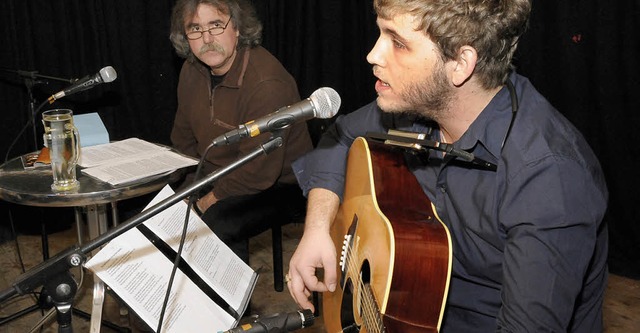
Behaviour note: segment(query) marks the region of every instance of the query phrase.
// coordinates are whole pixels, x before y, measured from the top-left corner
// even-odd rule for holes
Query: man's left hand
[[[204,213],[210,207],[218,201],[213,192],[209,192],[198,200],[195,204],[197,205],[199,210]]]

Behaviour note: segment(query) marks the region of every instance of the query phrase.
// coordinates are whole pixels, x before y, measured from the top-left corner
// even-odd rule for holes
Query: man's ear
[[[458,53],[457,59],[453,60],[454,64],[453,69],[451,73],[451,77],[452,83],[456,86],[460,86],[470,79],[471,76],[474,71],[477,61],[477,51],[471,46],[466,45],[461,47]]]

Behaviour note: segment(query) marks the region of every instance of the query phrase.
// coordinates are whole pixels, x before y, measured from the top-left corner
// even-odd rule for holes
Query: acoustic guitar
[[[402,154],[376,142],[370,142],[363,138],[357,138],[351,146],[348,158],[344,199],[331,230],[339,258],[338,276],[339,282],[335,292],[323,293],[323,316],[327,332],[384,332],[395,333],[438,332],[442,320],[450,276],[452,258],[450,235],[445,225],[440,221],[430,201],[422,190],[415,177],[406,167]]]

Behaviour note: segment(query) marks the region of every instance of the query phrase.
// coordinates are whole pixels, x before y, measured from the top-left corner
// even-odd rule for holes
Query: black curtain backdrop
[[[173,0],[3,0],[0,4],[0,156],[4,159],[10,144],[29,120],[28,81],[16,71],[70,79],[96,73],[102,67],[112,65],[119,73],[116,81],[64,98],[45,108],[68,107],[78,114],[98,111],[113,140],[135,137],[167,145],[176,105],[175,89],[182,60],[176,56],[168,39],[169,20]],[[638,203],[640,136],[634,127],[639,125],[640,59],[640,0],[568,0],[564,1],[534,1],[530,30],[523,36],[515,61],[518,71],[529,77],[542,93],[581,130],[598,156],[604,169],[610,191],[609,211],[606,218],[611,236],[610,266],[613,273],[640,278],[640,209]],[[377,38],[377,30],[370,0],[252,0],[264,24],[263,45],[279,58],[297,80],[301,96],[306,97],[321,86],[335,88],[342,97],[341,113],[348,113],[375,98],[371,69],[365,58]],[[37,149],[42,145],[40,117],[36,116],[37,126],[35,136],[29,127],[9,153],[10,158]],[[15,211],[25,208],[2,201],[0,205],[0,225],[6,230],[11,212],[19,227],[34,223],[33,212],[16,215]],[[36,105],[70,83],[39,78],[32,89]],[[315,140],[331,120],[309,121],[312,134]]]

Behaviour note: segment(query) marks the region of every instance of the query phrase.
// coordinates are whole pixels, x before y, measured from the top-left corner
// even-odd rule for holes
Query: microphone
[[[323,87],[313,92],[310,97],[292,105],[284,107],[272,113],[255,120],[242,124],[238,128],[219,136],[213,140],[212,146],[227,145],[235,143],[241,139],[247,137],[254,137],[264,132],[271,132],[284,129],[296,122],[316,118],[331,118],[337,113],[341,103],[340,97],[336,91],[331,88]]]
[[[301,311],[271,315],[262,319],[257,319],[252,323],[244,324],[240,326],[220,333],[239,333],[243,332],[248,333],[266,333],[287,332],[304,328],[310,326],[314,323],[314,317],[312,311],[307,309]]]
[[[83,78],[77,80],[70,86],[61,91],[58,92],[48,98],[50,104],[56,100],[69,95],[92,88],[93,87],[98,84],[112,82],[117,78],[117,74],[114,68],[110,66],[105,66],[107,67],[102,68],[98,73],[92,76],[90,75]]]

